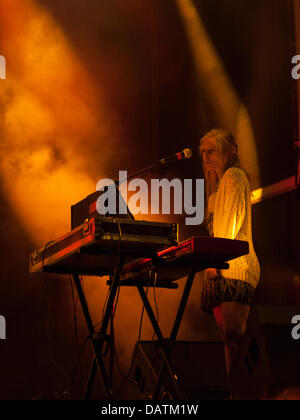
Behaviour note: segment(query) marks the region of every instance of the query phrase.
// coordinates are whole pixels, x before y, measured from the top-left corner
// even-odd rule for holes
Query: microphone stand
[[[119,189],[120,184],[126,179],[127,180],[131,180],[137,176],[147,171],[156,167],[162,166],[170,161],[171,160],[165,160],[168,158],[163,158],[152,164],[144,168],[139,170],[133,174],[122,180],[114,180],[114,184],[115,184],[118,197],[118,200],[122,196]],[[128,213],[132,220],[134,220],[134,218],[127,205],[127,202],[126,205]]]
[[[123,196],[120,193],[119,187],[122,182],[126,179],[127,182],[127,180],[131,180],[137,176],[140,175],[145,172],[156,167],[162,166],[170,161],[170,156],[163,158],[149,165],[144,168],[137,171],[135,173],[128,176],[125,179],[121,180],[114,180],[114,184],[115,184],[118,197],[119,198]],[[126,202],[127,211],[133,221],[134,219],[134,218],[128,207]]]
[[[151,164],[144,168],[140,170],[139,170],[133,174],[128,176],[128,177],[125,179],[130,180],[143,173],[147,171],[156,167],[162,166],[167,163],[171,161],[172,160],[165,160],[169,158],[168,157],[160,159],[156,162]],[[118,184],[122,183],[122,180],[117,180],[114,182]]]
[[[119,201],[121,196],[123,200],[123,198],[119,189],[120,184],[126,179],[127,180],[131,180],[137,176],[153,168],[160,166],[162,166],[164,163],[160,160],[156,162],[140,170],[139,170],[131,175],[127,176],[128,177],[122,180],[114,180],[114,183],[116,187],[117,197],[118,195],[118,201]],[[127,211],[131,219],[134,220],[134,217],[127,205],[127,203],[125,203],[126,205]]]

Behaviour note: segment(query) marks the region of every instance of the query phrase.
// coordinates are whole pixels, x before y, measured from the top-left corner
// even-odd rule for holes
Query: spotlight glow
[[[246,107],[240,100],[222,62],[194,5],[191,0],[176,0],[177,6],[181,16],[190,45],[198,75],[201,88],[205,95],[205,100],[208,105],[210,110],[215,116],[220,126],[228,129],[235,134],[239,147],[239,153],[242,165],[250,174],[254,186],[260,186],[260,173],[254,134],[249,113]]]
[[[104,146],[103,138],[114,137],[114,127],[116,122],[112,121],[111,114],[102,100],[99,89],[95,90],[93,81],[58,24],[54,21],[49,12],[32,0],[0,0],[0,35],[7,64],[7,79],[0,84],[0,104],[3,117],[0,122],[1,138],[1,147],[0,170],[3,185],[8,201],[32,238],[38,244],[64,233],[70,229],[70,206],[95,190],[96,181],[89,173],[89,161],[93,161],[93,148]],[[99,162],[99,167],[106,169],[108,163],[103,153],[103,161]],[[99,121],[106,121],[101,126]]]

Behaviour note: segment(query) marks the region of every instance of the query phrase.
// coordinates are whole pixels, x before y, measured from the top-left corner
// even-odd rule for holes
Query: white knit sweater
[[[255,288],[258,283],[260,275],[260,265],[253,246],[252,235],[251,196],[250,186],[245,172],[239,168],[235,167],[230,167],[224,174],[219,184],[218,191],[210,196],[208,206],[208,211],[213,213],[213,236],[217,237],[247,241],[249,244],[249,254],[233,260],[229,262],[229,269],[225,270],[221,270],[221,274],[224,278],[237,279],[250,283]]]

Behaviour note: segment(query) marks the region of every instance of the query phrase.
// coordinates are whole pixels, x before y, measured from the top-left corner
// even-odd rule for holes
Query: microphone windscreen
[[[183,153],[186,159],[187,157],[187,159],[191,158],[193,153],[191,149],[187,148],[183,150]]]

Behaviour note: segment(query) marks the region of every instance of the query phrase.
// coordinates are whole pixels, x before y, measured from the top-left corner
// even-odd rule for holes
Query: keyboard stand
[[[88,400],[90,397],[94,380],[98,369],[103,382],[104,389],[107,399],[112,400],[113,396],[111,383],[104,362],[102,354],[104,344],[107,343],[109,347],[113,344],[111,342],[112,336],[107,334],[107,331],[111,317],[113,313],[113,307],[120,282],[119,278],[121,262],[119,262],[112,277],[110,290],[107,304],[100,332],[95,331],[87,303],[86,298],[84,294],[79,276],[77,273],[72,273],[76,287],[86,323],[89,333],[89,337],[92,343],[94,355],[90,370],[88,379],[85,390],[84,399]],[[113,353],[111,352],[111,358]]]
[[[138,290],[155,333],[158,339],[158,346],[162,355],[162,360],[155,389],[153,395],[153,400],[159,400],[161,390],[165,376],[168,371],[174,386],[174,399],[181,400],[186,397],[180,387],[177,375],[172,366],[170,359],[172,349],[176,341],[178,333],[185,310],[187,302],[189,297],[196,273],[209,267],[206,265],[201,267],[192,267],[190,273],[187,278],[173,326],[169,338],[164,338],[146,294],[143,287],[136,282],[131,286],[135,285]],[[218,269],[224,269],[228,268],[227,262],[214,267]],[[164,287],[160,285],[158,279],[157,287]]]

